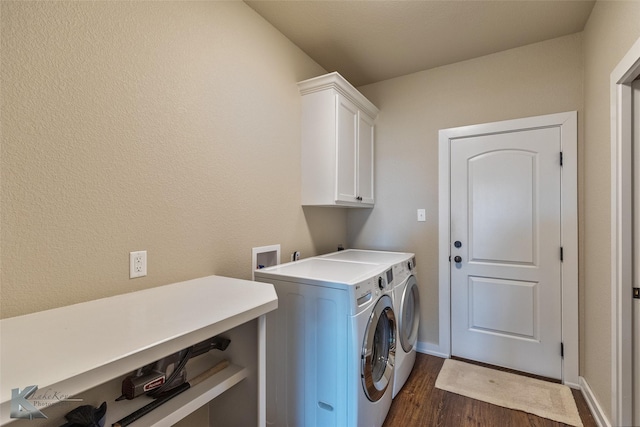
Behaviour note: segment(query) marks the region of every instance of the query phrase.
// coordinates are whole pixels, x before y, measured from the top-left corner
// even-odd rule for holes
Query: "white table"
[[[273,286],[268,284],[216,276],[197,279],[1,320],[0,327],[0,425],[6,425],[15,419],[10,418],[11,389],[36,385],[41,389],[50,389],[69,396],[73,396],[211,337],[258,318],[258,425],[265,425],[265,314],[277,308],[277,297]],[[247,376],[247,369],[233,364],[226,369],[178,396],[145,417],[144,425],[168,425],[180,420]],[[139,397],[114,410],[110,404],[106,426],[132,411],[131,406]],[[37,406],[41,410],[46,406]]]

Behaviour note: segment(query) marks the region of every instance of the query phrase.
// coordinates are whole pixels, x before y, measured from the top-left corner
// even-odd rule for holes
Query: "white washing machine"
[[[397,340],[394,376],[393,398],[395,397],[407,380],[415,363],[420,310],[418,287],[416,277],[415,254],[409,253],[348,249],[321,256],[319,258],[353,262],[362,262],[377,263],[383,266],[393,268],[393,277],[389,279],[393,286],[393,292],[394,310],[396,314],[397,324],[396,342]]]
[[[278,295],[278,309],[267,315],[267,424],[276,426],[309,427],[341,426],[350,427],[381,427],[391,405],[395,356],[395,318],[392,295],[393,289],[388,279],[393,273],[392,269],[372,263],[353,263],[314,258],[262,269],[255,272],[255,280],[273,284]]]

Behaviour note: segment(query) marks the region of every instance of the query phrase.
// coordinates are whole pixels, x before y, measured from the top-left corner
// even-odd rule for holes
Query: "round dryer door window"
[[[388,295],[384,295],[378,300],[368,321],[363,342],[361,376],[364,390],[369,400],[375,402],[381,398],[392,380],[396,341],[395,333],[396,321],[391,299]]]
[[[419,315],[420,309],[418,287],[415,277],[412,275],[407,279],[407,283],[403,292],[399,316],[399,339],[403,350],[407,353],[411,351],[417,340],[419,321]]]

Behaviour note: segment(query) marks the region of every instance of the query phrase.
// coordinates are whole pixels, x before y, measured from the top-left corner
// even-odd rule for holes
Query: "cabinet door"
[[[361,198],[360,201],[366,204],[374,204],[374,121],[360,111],[358,121],[358,168],[357,195]]]
[[[357,202],[357,149],[357,138],[358,110],[356,106],[348,100],[339,95],[336,95],[336,120],[337,124],[336,133],[336,201],[352,202]]]

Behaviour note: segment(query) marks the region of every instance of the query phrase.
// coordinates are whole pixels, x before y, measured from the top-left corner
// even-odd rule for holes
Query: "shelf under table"
[[[228,367],[176,396],[130,425],[131,427],[142,426],[155,426],[162,427],[174,424],[209,402],[247,377],[248,369],[230,363]],[[140,408],[153,401],[151,397],[141,396],[131,400],[127,400],[116,402],[107,402],[107,415],[105,426],[109,426]],[[188,379],[189,380],[213,366],[220,358],[201,356],[187,365]]]

